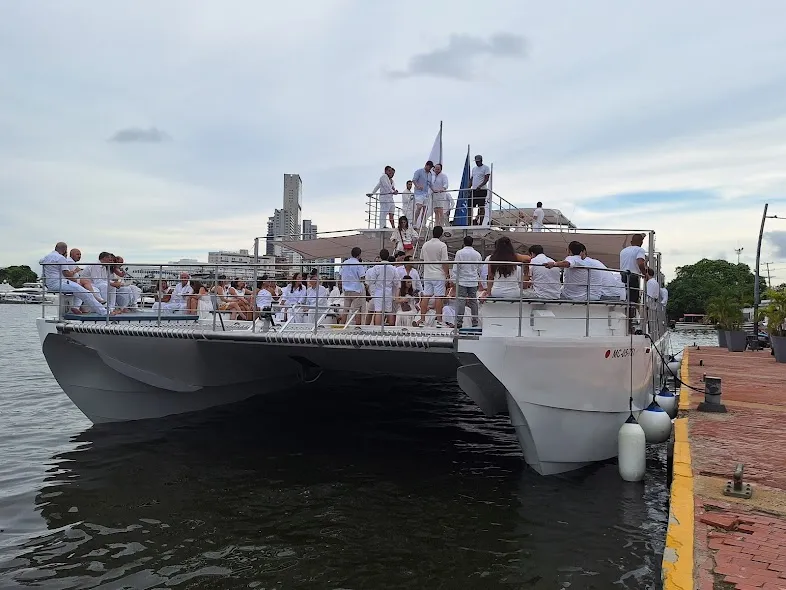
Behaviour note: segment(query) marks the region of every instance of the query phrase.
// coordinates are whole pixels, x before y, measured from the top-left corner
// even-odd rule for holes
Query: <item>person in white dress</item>
[[[417,297],[413,289],[412,279],[409,275],[405,275],[401,280],[399,291],[395,298],[396,310],[396,326],[411,327],[417,313],[416,304]]]
[[[391,234],[390,239],[395,245],[394,253],[402,252],[406,255],[413,255],[417,244],[418,236],[416,231],[410,227],[409,221],[406,216],[399,217],[398,225]]]
[[[387,315],[387,325],[393,325],[395,321],[393,313],[393,299],[400,286],[399,276],[393,264],[387,261],[390,256],[387,249],[382,249],[379,256],[380,262],[367,271],[365,277],[372,298],[371,307],[373,314],[373,324],[382,326],[383,314]]]
[[[447,220],[445,214],[449,206],[448,192],[449,184],[447,175],[443,172],[442,165],[438,163],[434,167],[434,175],[432,181],[432,191],[433,207],[435,218],[435,225],[443,226],[447,225]]]
[[[197,315],[199,320],[207,320],[212,319],[213,305],[207,288],[198,280],[191,280],[192,294],[187,295],[187,308],[190,315]]]
[[[284,311],[285,319],[290,319],[296,323],[302,323],[303,319],[303,313],[302,309],[306,294],[306,289],[303,285],[301,272],[294,273],[290,282],[283,288],[279,303]]]
[[[321,283],[318,276],[313,274],[308,277],[306,292],[303,305],[306,312],[305,322],[312,325],[319,320],[321,324],[329,322],[325,316],[328,311],[329,290]]]
[[[395,227],[394,215],[395,213],[395,206],[394,195],[397,194],[393,182],[393,177],[395,173],[395,169],[390,166],[385,166],[384,172],[377,184],[367,196],[371,197],[376,194],[379,194],[379,223],[378,227],[382,228],[386,227],[386,216],[389,221],[392,228]]]
[[[523,271],[521,265],[515,265],[510,263],[523,262],[529,263],[532,259],[528,256],[517,254],[510,239],[506,235],[496,241],[495,250],[488,259],[488,264],[486,288],[482,298],[518,299],[527,295],[524,291],[524,282],[529,280],[529,268],[525,266]]]

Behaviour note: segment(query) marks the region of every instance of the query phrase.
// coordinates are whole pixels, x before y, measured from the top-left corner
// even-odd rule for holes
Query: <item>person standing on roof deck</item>
[[[478,207],[478,214],[473,223],[475,225],[482,225],[485,217],[486,201],[488,193],[488,184],[490,177],[490,168],[486,165],[484,165],[482,155],[475,155],[475,162],[476,166],[471,170],[471,200],[469,206],[470,217],[475,207]]]
[[[379,228],[386,228],[386,215],[390,223],[391,227],[395,227],[394,215],[395,211],[395,203],[393,194],[398,194],[393,184],[393,177],[395,173],[395,169],[390,166],[385,166],[384,171],[377,184],[367,196],[371,196],[378,193],[379,197],[378,208],[379,206]]]
[[[425,221],[426,211],[426,206],[431,189],[431,173],[434,163],[430,160],[425,163],[423,168],[416,170],[413,176],[414,192],[415,214],[413,222],[414,228],[419,231]]]
[[[545,216],[544,211],[542,207],[542,202],[537,202],[535,210],[533,211],[532,228],[532,232],[541,232],[543,228],[543,224]]]
[[[473,248],[473,236],[464,236],[463,241],[464,247],[456,252],[454,259],[454,273],[456,281],[456,302],[455,306],[457,317],[457,328],[462,327],[466,306],[470,308],[472,319],[472,326],[477,327],[479,323],[478,318],[478,292],[480,285],[480,269],[482,261],[482,255]]]
[[[434,174],[432,182],[432,195],[435,218],[435,224],[441,226],[446,225],[445,213],[448,209],[449,205],[449,195],[448,190],[449,184],[447,175],[443,171],[442,165],[438,163],[434,167]]]
[[[668,290],[665,286],[660,288],[660,300],[661,304],[664,308],[665,310],[666,304],[667,306],[669,295]]]
[[[402,206],[403,216],[407,217],[407,219],[414,219],[414,212],[415,208],[414,195],[412,191],[413,187],[413,180],[406,180],[406,190],[401,193],[402,201]]]
[[[444,229],[440,226],[435,226],[432,231],[433,237],[421,247],[421,255],[424,262],[423,289],[421,300],[421,319],[413,325],[420,326],[424,324],[429,301],[432,295],[435,299],[435,307],[437,327],[442,327],[442,312],[446,290],[446,280],[449,275],[448,253],[446,244],[440,240]]]

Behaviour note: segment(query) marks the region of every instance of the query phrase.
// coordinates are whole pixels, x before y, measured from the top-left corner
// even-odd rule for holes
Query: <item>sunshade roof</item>
[[[522,220],[526,223],[531,223],[535,208],[530,208],[521,207],[516,208],[497,210],[492,212],[492,222],[495,225],[508,226],[515,226]],[[557,209],[543,209],[544,213],[544,225],[561,225],[574,229],[577,227]]]

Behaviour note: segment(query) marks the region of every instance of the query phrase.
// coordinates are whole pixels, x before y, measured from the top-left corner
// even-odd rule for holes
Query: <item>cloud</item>
[[[401,78],[424,76],[439,77],[467,81],[474,77],[474,63],[483,56],[490,56],[520,59],[527,55],[527,42],[523,36],[505,33],[497,33],[487,39],[466,34],[457,34],[450,37],[447,46],[424,53],[416,54],[410,57],[406,70],[389,72],[392,77]]]
[[[786,259],[786,231],[782,231],[771,231],[764,234],[764,238],[773,248],[772,254],[778,259]]]
[[[171,139],[166,133],[154,127],[147,128],[147,129],[136,127],[129,127],[117,130],[109,140],[110,142],[123,143],[161,143]]]

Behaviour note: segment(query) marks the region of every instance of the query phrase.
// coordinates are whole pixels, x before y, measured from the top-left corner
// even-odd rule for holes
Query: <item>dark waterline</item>
[[[650,448],[646,483],[629,485],[620,480],[615,463],[600,464],[568,475],[544,478],[527,469],[507,418],[487,419],[455,386],[425,381],[342,377],[307,388],[194,415],[165,420],[91,427],[56,385],[43,360],[33,323],[37,310],[24,306],[0,306],[0,400],[0,524],[0,587],[81,588],[628,588],[658,588],[668,500],[664,448]]]

